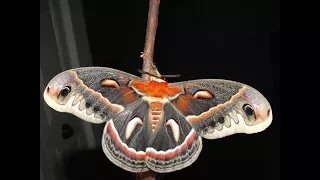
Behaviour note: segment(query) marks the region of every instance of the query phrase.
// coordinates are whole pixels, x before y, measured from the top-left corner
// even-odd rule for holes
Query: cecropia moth
[[[70,113],[86,121],[93,123],[102,123],[106,122],[102,138],[102,148],[108,159],[116,165],[130,172],[142,172],[150,169],[155,172],[164,173],[175,171],[189,166],[197,159],[202,149],[202,138],[215,139],[238,133],[244,133],[248,134],[260,132],[266,129],[272,123],[272,112],[270,104],[262,94],[250,86],[237,82],[219,79],[204,79],[173,83],[169,83],[161,79],[156,78],[146,82],[142,78],[117,70],[104,67],[83,67],[65,71],[55,76],[48,84],[44,92],[44,99],[47,104],[56,111]]]

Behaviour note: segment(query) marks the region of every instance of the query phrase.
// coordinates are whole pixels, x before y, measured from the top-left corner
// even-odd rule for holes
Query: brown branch
[[[158,16],[159,10],[160,0],[150,0],[149,3],[148,19],[147,24],[146,34],[144,51],[141,56],[143,57],[143,71],[151,73],[156,74],[156,69],[153,63],[154,46],[155,42],[157,28],[158,22]],[[142,77],[145,80],[149,80],[150,78],[151,77],[147,74],[143,74]]]
[[[152,171],[149,170],[149,171],[138,173],[136,173],[136,180],[154,180],[157,178],[155,178],[157,174],[156,172]]]
[[[154,46],[155,42],[157,28],[158,22],[158,16],[159,10],[160,0],[149,0],[149,4],[148,17],[146,32],[145,44],[144,51],[141,56],[143,59],[143,71],[145,72],[149,72],[147,73],[142,73],[142,78],[145,80],[149,80],[150,76],[148,73],[153,74],[159,74],[156,68],[153,63]],[[155,180],[156,174],[158,173],[151,171],[146,171],[148,172],[136,173],[136,179],[139,180]]]

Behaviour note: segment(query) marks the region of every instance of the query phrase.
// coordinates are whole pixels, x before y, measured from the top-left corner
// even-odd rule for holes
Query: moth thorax
[[[163,106],[162,102],[151,102],[151,119],[152,131],[154,131],[158,124],[160,120],[160,116],[162,111],[162,106]]]

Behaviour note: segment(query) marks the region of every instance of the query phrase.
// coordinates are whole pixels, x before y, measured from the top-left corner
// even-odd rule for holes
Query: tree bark
[[[156,74],[156,69],[153,63],[154,47],[158,22],[158,16],[159,10],[160,0],[150,0],[149,3],[149,8],[147,25],[146,32],[145,44],[144,51],[141,56],[143,59],[143,71],[148,72],[154,74]],[[142,78],[145,80],[149,80],[150,76],[149,75],[144,73],[143,75],[142,73]]]

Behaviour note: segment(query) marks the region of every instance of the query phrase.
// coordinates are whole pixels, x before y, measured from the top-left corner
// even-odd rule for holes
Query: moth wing
[[[54,109],[60,112],[67,112],[73,114],[86,121],[94,123],[102,123],[106,121],[115,114],[124,110],[127,106],[140,98],[132,89],[127,86],[131,80],[140,80],[140,78],[131,74],[114,69],[103,67],[84,67],[80,68],[72,69],[63,72],[55,76],[48,84],[44,92],[44,99],[47,104]]]
[[[147,143],[151,133],[148,129],[148,113],[149,107],[148,103],[140,99],[139,100],[127,106],[127,108],[115,115],[112,119],[107,122],[105,126],[102,140],[102,144],[103,150],[106,155],[111,162],[120,167],[126,170],[134,173],[147,171],[148,169],[145,163]]]
[[[202,149],[202,139],[193,128],[186,120],[184,116],[169,102],[164,104],[163,113],[154,132],[149,140],[148,146],[146,150],[146,165],[152,170],[156,172],[165,173],[171,172],[182,169],[192,164],[198,157]]]
[[[179,86],[185,91],[171,103],[184,115],[186,119],[196,130],[203,138],[212,139],[220,138],[237,133],[244,133],[248,134],[260,132],[266,129],[272,123],[272,109],[267,99],[257,90],[245,84],[233,81],[220,79],[204,79],[200,80],[195,80],[176,83],[171,83],[172,86]]]
[[[161,173],[166,173],[182,169],[192,164],[198,157],[202,149],[202,140],[201,138],[186,120],[183,115],[176,110],[171,103],[167,103],[164,105],[162,117],[158,123],[157,127],[152,132],[152,124],[149,118],[149,103],[141,99],[131,104],[124,110],[116,115],[114,118],[107,122],[103,133],[102,144],[103,149],[108,159],[118,166],[126,170],[134,173],[147,171],[149,169]]]

